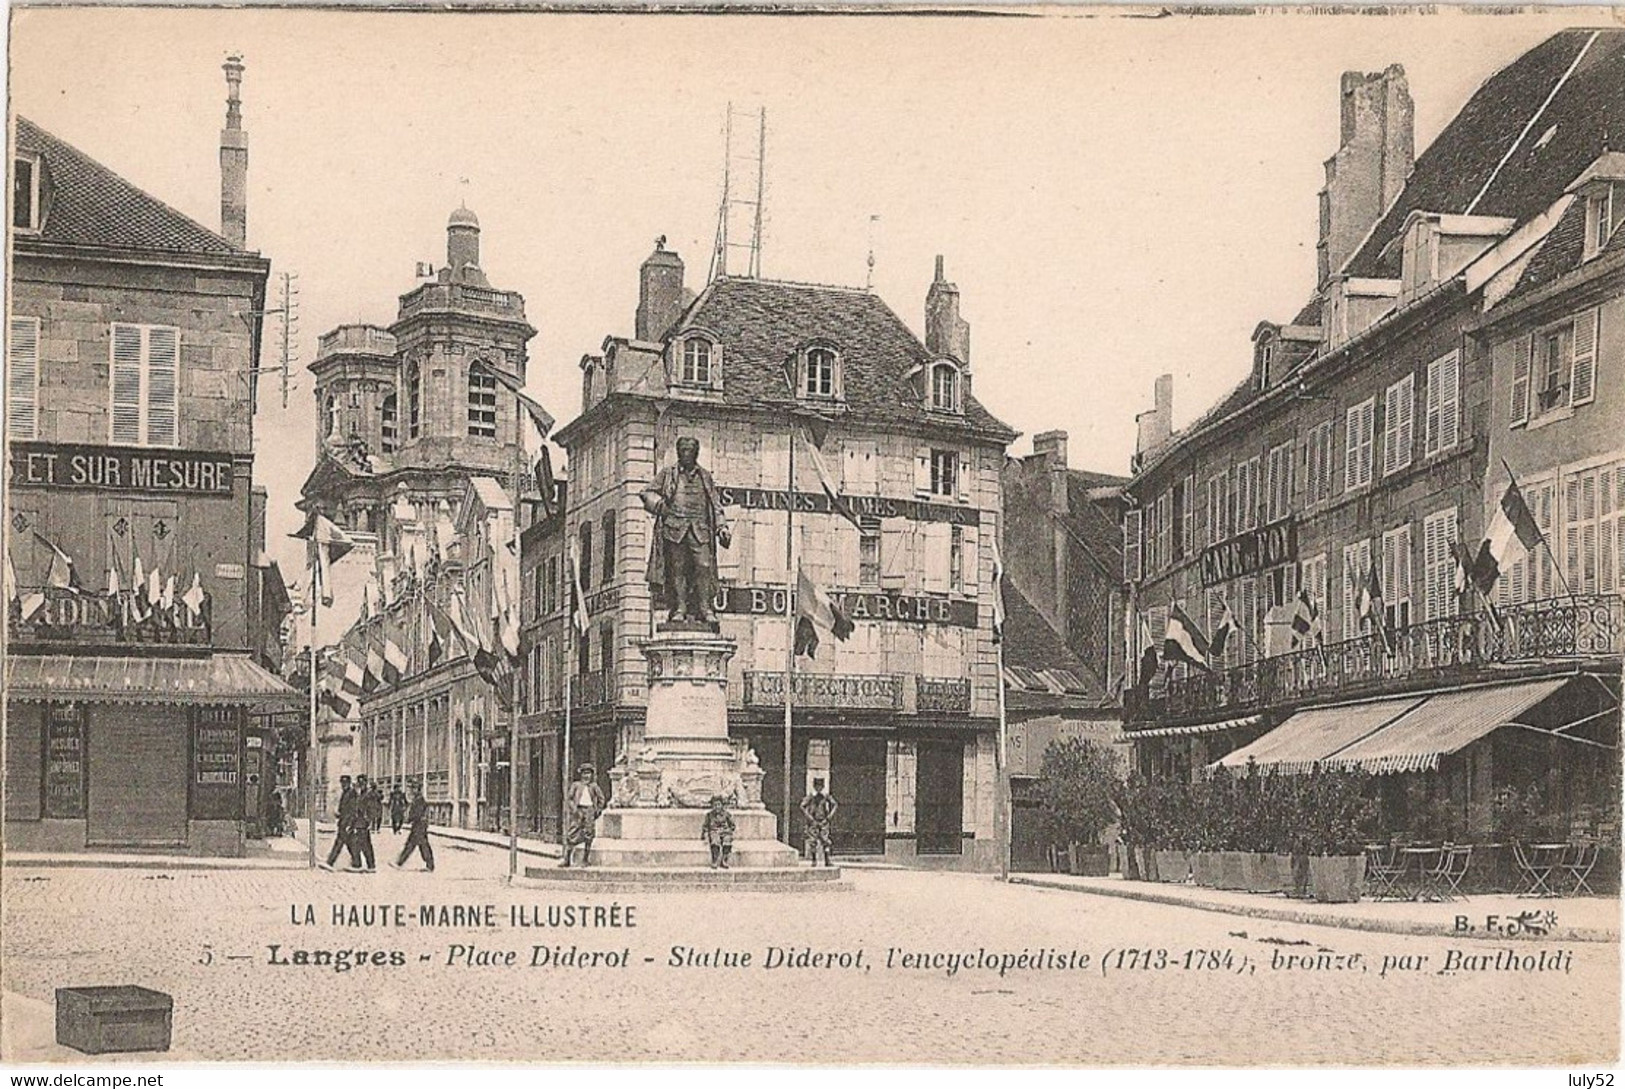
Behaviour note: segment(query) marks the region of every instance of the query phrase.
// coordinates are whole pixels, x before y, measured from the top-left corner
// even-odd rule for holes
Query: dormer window
[[[936,411],[956,413],[962,411],[961,386],[961,376],[958,368],[951,362],[943,361],[933,365],[931,369],[930,392],[930,408]]]
[[[1587,197],[1586,208],[1586,237],[1583,259],[1590,260],[1599,254],[1609,243],[1615,224],[1615,186],[1610,184],[1597,187],[1596,191]]]
[[[40,227],[40,164],[37,158],[30,156],[19,156],[14,161],[13,188],[13,228],[22,231],[37,231]]]
[[[804,357],[802,391],[805,396],[817,398],[832,398],[836,397],[838,358],[834,350],[823,347],[815,347],[807,350]]]
[[[704,336],[691,336],[683,341],[679,375],[680,384],[707,387],[714,385],[719,361],[715,344]]]

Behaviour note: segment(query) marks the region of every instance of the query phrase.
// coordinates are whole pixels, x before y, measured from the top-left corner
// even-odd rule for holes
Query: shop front
[[[49,655],[19,655],[8,659],[5,847],[12,850],[164,850],[201,855],[240,856],[261,810],[264,773],[254,761],[255,741],[264,739],[249,729],[250,715],[298,698],[284,683],[242,655],[218,654],[188,659]]]

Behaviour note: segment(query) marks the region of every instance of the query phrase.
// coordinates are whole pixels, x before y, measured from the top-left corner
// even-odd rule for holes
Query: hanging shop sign
[[[793,685],[794,705],[799,708],[818,708],[895,711],[902,709],[902,677],[895,675],[859,675],[795,673]],[[784,672],[746,672],[746,703],[755,706],[783,706],[785,689]]]
[[[232,455],[228,453],[171,449],[34,442],[12,442],[11,447],[11,486],[63,489],[89,489],[203,496],[231,496],[235,474]]]
[[[1288,518],[1230,538],[1204,550],[1201,557],[1201,577],[1204,586],[1213,586],[1295,561],[1298,557],[1297,533],[1295,520]]]
[[[946,625],[974,629],[977,625],[977,607],[974,601],[870,591],[830,591],[829,598],[855,622],[880,621]],[[791,595],[786,587],[756,586],[730,586],[719,590],[713,605],[721,613],[755,615],[785,615]]]
[[[979,526],[981,512],[974,508],[887,497],[846,495],[841,498],[859,517],[896,518],[926,522],[945,522],[965,526]],[[790,502],[790,493],[784,490],[725,486],[718,486],[717,491],[723,505],[763,510],[786,510]],[[796,513],[836,514],[833,502],[825,492],[794,492]]]
[[[103,591],[48,587],[22,590],[10,603],[11,637],[21,643],[67,643],[81,645],[210,645],[212,600],[206,591],[198,610],[194,612],[176,593],[170,607],[148,603],[145,589],[111,593]]]

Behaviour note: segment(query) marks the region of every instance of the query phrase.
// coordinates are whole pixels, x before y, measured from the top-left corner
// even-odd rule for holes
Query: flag
[[[403,650],[389,635],[385,634],[382,646],[382,655],[384,666],[384,680],[387,685],[397,685],[408,669],[408,660]]]
[[[996,531],[991,537],[992,551],[992,581],[993,599],[992,603],[993,643],[1001,643],[1006,619],[1002,588],[1003,573],[1002,558],[998,542],[999,535]]]
[[[206,596],[201,584],[199,573],[195,572],[191,586],[181,598],[193,617],[199,616]]]
[[[1489,594],[1502,571],[1542,543],[1544,538],[1515,481],[1511,479],[1495,511],[1472,569],[1472,576],[1482,593]]]
[[[307,513],[306,521],[300,530],[289,536],[307,541],[308,556],[307,560],[313,582],[313,591],[319,595],[322,604],[332,606],[333,596],[330,581],[330,565],[349,553],[354,547],[353,541],[338,527],[319,512],[313,510]]]
[[[1484,602],[1489,616],[1498,628],[1502,625],[1499,610],[1490,594],[1494,584],[1494,577],[1491,578],[1488,586],[1481,584],[1476,574],[1477,562],[1470,548],[1462,540],[1451,541],[1450,550],[1455,562],[1454,579],[1454,589],[1459,596],[1471,589],[1477,590]]]
[[[1392,650],[1385,622],[1385,605],[1380,577],[1375,558],[1369,566],[1365,583],[1359,588],[1356,598],[1357,613],[1365,620],[1369,620],[1386,654]]]
[[[585,595],[581,584],[579,567],[575,557],[570,556],[570,565],[572,600],[572,621],[577,631],[585,636],[590,631],[590,619],[586,606]]]
[[[821,447],[828,428],[821,422],[804,421],[805,425],[803,433],[817,478],[834,511],[861,531],[861,524],[857,515],[838,491],[821,453]]]
[[[1184,661],[1199,668],[1208,669],[1209,643],[1193,622],[1176,603],[1171,608],[1163,645],[1163,659],[1170,661]]]
[[[364,656],[363,685],[363,692],[369,695],[384,684],[384,662],[375,641],[369,632],[366,637]]]
[[[4,580],[4,589],[7,606],[19,599],[18,580],[14,565],[9,554],[5,557]]]
[[[166,581],[160,599],[160,607],[166,612],[171,612],[174,608],[176,593],[176,575],[170,574]]]
[[[365,673],[360,663],[347,653],[342,662],[342,671],[341,690],[346,694],[352,696],[359,696],[367,692]]]
[[[75,563],[63,550],[35,530],[35,537],[52,550],[52,557],[46,583],[52,588],[66,590],[76,593],[80,591],[80,581]]]
[[[493,617],[496,627],[496,641],[507,655],[510,663],[518,663],[520,656],[520,643],[518,619],[518,611],[514,605],[506,571],[504,570],[496,581],[493,602]]]
[[[1307,589],[1301,589],[1295,601],[1291,625],[1295,637],[1301,642],[1318,641],[1323,631],[1319,611]]]
[[[551,414],[539,403],[525,393],[520,378],[503,371],[484,361],[476,360],[472,368],[489,374],[514,395],[519,405],[529,418],[543,440],[547,438],[555,422]]]
[[[819,641],[818,629],[828,630],[839,642],[848,639],[854,629],[853,623],[842,607],[812,581],[803,569],[798,569],[796,603],[797,616],[794,637],[794,651],[797,656],[815,657]]]
[[[134,559],[130,601],[132,615],[136,622],[144,622],[150,615],[145,587],[147,579],[140,556],[136,555]]]
[[[156,565],[148,574],[146,585],[146,594],[147,604],[153,608],[158,607],[162,598],[163,582],[161,575]]]
[[[1227,600],[1222,600],[1222,610],[1211,639],[1208,651],[1210,659],[1215,660],[1221,658],[1231,635],[1239,633],[1239,628]]]
[[[1137,678],[1139,689],[1147,689],[1154,679],[1159,667],[1159,662],[1154,639],[1147,618],[1142,614],[1139,621],[1139,641],[1142,648]]]
[[[432,667],[438,664],[445,656],[447,648],[446,632],[443,627],[443,615],[431,600],[428,613],[429,631],[427,650],[428,664]]]
[[[119,595],[122,591],[121,582],[117,565],[115,563],[108,566],[107,571],[107,593],[111,596]]]

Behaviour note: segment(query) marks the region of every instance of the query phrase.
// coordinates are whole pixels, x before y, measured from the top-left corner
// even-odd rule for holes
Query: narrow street
[[[846,888],[799,894],[672,891],[608,897],[505,884],[506,852],[436,841],[439,869],[358,875],[298,871],[14,868],[5,873],[3,935],[6,991],[47,1002],[56,986],[134,982],[175,996],[175,1052],[204,1059],[400,1060],[409,1061],[504,1059],[1169,1064],[1571,1064],[1612,1059],[1618,1040],[1618,949],[1607,943],[1460,942],[1279,923],[1068,892],[1002,885],[990,878],[890,870],[848,871]],[[512,907],[545,924],[548,906],[622,907],[633,927],[515,928]],[[1452,949],[1481,960],[1505,948],[1523,956],[1569,952],[1558,969],[1441,972]],[[626,967],[530,967],[534,945],[570,952],[628,953]],[[403,905],[404,928],[333,926],[333,906]],[[351,950],[349,961],[400,951],[402,966],[298,966],[296,950]],[[861,967],[765,968],[771,948],[854,959],[862,951]],[[1029,953],[1053,965],[1000,972],[975,965],[980,949],[992,956]],[[421,905],[445,918],[493,911],[497,926],[423,926]],[[386,831],[379,838],[380,860],[399,842]],[[949,974],[951,953],[972,961]],[[317,925],[294,922],[311,905]],[[514,966],[489,965],[512,951]]]

